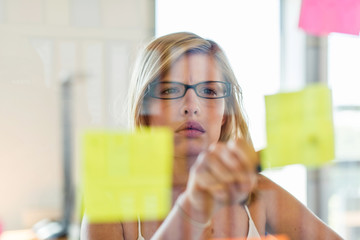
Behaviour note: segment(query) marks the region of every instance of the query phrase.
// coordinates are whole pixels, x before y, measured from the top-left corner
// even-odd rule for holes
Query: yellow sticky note
[[[271,95],[265,97],[266,113],[267,148],[261,152],[261,159],[263,168],[279,167],[292,164],[303,164],[307,166],[314,167],[320,166],[334,159],[334,135],[332,115],[332,108],[331,93],[327,86],[321,85],[315,85],[307,87],[302,91],[287,93],[282,93]]]
[[[87,216],[91,222],[103,222],[136,221],[139,216],[141,220],[157,220],[164,219],[167,215],[171,207],[173,148],[173,140],[172,133],[169,129],[161,128],[139,130],[131,133],[125,132],[97,131],[89,131],[84,135],[83,144],[83,151],[84,155],[83,168],[84,197],[85,211]]]

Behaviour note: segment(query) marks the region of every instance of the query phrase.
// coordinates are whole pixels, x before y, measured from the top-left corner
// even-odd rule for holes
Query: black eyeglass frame
[[[165,100],[170,100],[182,98],[184,97],[189,89],[193,89],[196,95],[201,98],[208,99],[219,99],[229,97],[231,94],[231,85],[229,82],[217,81],[208,81],[200,82],[196,84],[190,85],[178,82],[164,81],[160,81],[162,82],[153,82],[148,85],[147,93],[153,98]],[[164,98],[155,96],[153,93],[154,92],[152,86],[159,84],[160,83],[169,83],[181,85],[181,86],[185,86],[185,90],[182,96],[177,97],[173,98]],[[197,91],[196,88],[196,87],[201,84],[205,84],[208,83],[221,83],[225,84],[226,88],[226,95],[219,97],[213,98],[215,97],[208,97],[200,96]]]

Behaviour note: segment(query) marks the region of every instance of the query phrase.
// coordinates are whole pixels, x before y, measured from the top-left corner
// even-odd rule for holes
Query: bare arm
[[[83,240],[100,240],[104,239],[109,240],[124,240],[123,233],[123,228],[121,223],[101,223],[103,224],[97,223],[98,224],[88,222],[86,216],[84,216],[81,226],[81,232],[80,239]]]
[[[198,211],[192,207],[187,197],[183,195],[180,196],[175,205],[168,216],[154,235],[150,240],[170,239],[175,240],[180,240],[187,239],[192,240],[199,239],[204,232],[209,226],[209,216],[204,215],[202,212]]]
[[[186,190],[169,215],[152,238],[153,240],[164,239],[180,240],[185,239],[197,239],[208,238],[206,229],[211,219],[217,211],[227,205],[242,202],[247,199],[248,195],[254,188],[256,184],[255,163],[256,154],[252,147],[248,145],[244,140],[238,140],[237,142],[221,143],[214,145],[200,155],[197,160],[191,168],[188,182]]]
[[[259,190],[262,197],[265,202],[266,207],[267,223],[270,233],[281,234],[286,234],[291,239],[299,239],[334,240],[343,239],[317,217],[307,208],[293,196],[276,184],[262,175],[259,182]]]

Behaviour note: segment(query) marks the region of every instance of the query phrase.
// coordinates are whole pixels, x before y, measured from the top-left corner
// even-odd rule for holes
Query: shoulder
[[[258,185],[256,192],[257,200],[262,203],[265,209],[266,219],[266,228],[269,233],[281,234],[285,234],[292,239],[340,239],[342,238],[325,224],[304,205],[288,192],[284,189],[263,175],[259,174]]]
[[[284,190],[278,185],[274,182],[268,178],[261,174],[257,174],[257,185],[254,191],[252,192],[249,204],[259,204],[263,206],[264,208],[264,205],[269,205],[268,201],[272,200],[275,196],[275,193],[278,194],[286,190]]]
[[[268,178],[263,175],[259,174],[258,177],[258,185],[256,191],[256,195],[259,202],[263,205],[266,210],[266,215],[268,220],[278,219],[280,217],[285,215],[294,213],[293,210],[296,206],[297,211],[301,212],[307,210],[305,206],[293,196],[288,192],[280,186]]]
[[[258,182],[257,187],[255,191],[256,196],[258,197],[260,201],[262,201],[266,200],[267,204],[267,205],[272,203],[268,201],[270,201],[274,200],[278,201],[282,199],[285,200],[296,200],[292,195],[280,186],[265,176],[261,174],[258,174]]]
[[[280,186],[265,176],[261,174],[258,174],[258,188],[262,190],[277,188],[280,188]]]

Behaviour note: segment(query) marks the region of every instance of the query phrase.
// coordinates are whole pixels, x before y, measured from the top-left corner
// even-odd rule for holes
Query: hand
[[[255,188],[257,179],[255,170],[258,162],[258,156],[253,147],[247,144],[245,140],[240,139],[226,143],[217,143],[210,146],[208,150],[201,153],[191,169],[188,184],[184,196],[191,205],[191,208],[202,215],[199,219],[210,219],[213,214],[220,208],[229,204],[238,204],[246,201],[251,191]]]

